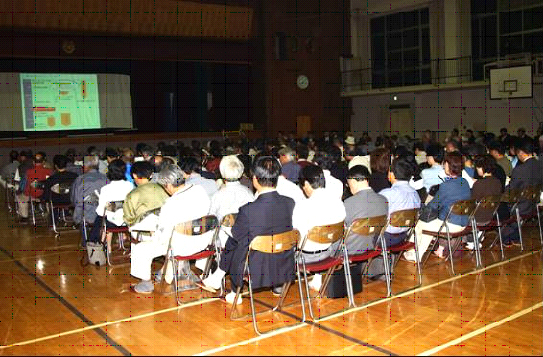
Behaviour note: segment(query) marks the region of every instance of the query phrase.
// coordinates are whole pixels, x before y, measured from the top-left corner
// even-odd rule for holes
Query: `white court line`
[[[494,322],[460,337],[431,349],[423,352],[416,356],[429,356],[434,354],[438,352],[451,346],[456,345],[466,340],[481,334],[491,329],[530,313],[539,308],[543,307],[543,302],[540,302],[530,307],[520,311],[501,320]]]
[[[490,265],[479,270],[477,270],[460,275],[454,276],[445,280],[425,286],[383,299],[378,300],[363,306],[346,310],[329,316],[319,321],[319,323],[348,314],[366,309],[370,307],[384,303],[395,299],[413,294],[422,291],[453,281],[457,280],[470,275],[474,275],[487,270],[493,268],[521,259],[540,252],[540,250],[537,250],[503,261]],[[268,334],[255,337],[232,344],[222,346],[195,354],[195,356],[204,356],[217,353],[236,347],[245,345],[265,339],[310,325],[306,323],[296,325],[276,330]]]
[[[21,346],[56,338],[95,329],[114,324],[142,319],[148,317],[168,312],[179,310],[193,306],[206,304],[220,299],[218,298],[210,298],[208,299],[202,300],[188,303],[178,306],[156,311],[151,312],[144,314],[126,318],[108,322],[101,323],[93,325],[56,334],[46,336],[34,339],[11,344],[7,345],[0,346],[0,350],[8,348],[17,346]]]

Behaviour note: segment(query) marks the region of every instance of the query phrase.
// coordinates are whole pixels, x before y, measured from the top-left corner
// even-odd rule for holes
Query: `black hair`
[[[305,145],[299,145],[297,148],[297,150],[298,158],[303,159],[307,159],[309,154],[309,150],[307,146]]]
[[[354,179],[358,181],[363,180],[368,180],[370,176],[370,173],[367,167],[362,165],[357,165],[350,168],[348,172],[347,179]]]
[[[409,181],[413,177],[414,173],[414,169],[413,164],[404,158],[398,158],[393,161],[391,166],[391,170],[395,176],[396,180],[405,181]]]
[[[515,146],[516,149],[521,151],[529,155],[531,155],[533,153],[534,149],[533,140],[529,138],[522,138],[524,139],[519,140],[518,144],[516,145]]]
[[[307,182],[314,189],[321,188],[325,188],[326,184],[325,177],[323,171],[320,167],[313,165],[308,165],[303,168],[300,173],[300,179],[299,183],[301,187]]]
[[[119,155],[118,150],[115,149],[110,147],[107,147],[105,151],[106,157],[112,157],[117,158]]]
[[[508,132],[507,128],[504,127],[500,129],[500,132],[506,132],[507,133]]]
[[[57,168],[58,169],[65,169],[69,160],[65,155],[55,155],[53,159],[53,163]]]
[[[199,173],[201,172],[201,168],[200,164],[196,158],[194,157],[184,157],[179,160],[178,165],[181,169],[184,172],[188,175],[192,174],[194,172]]]
[[[13,150],[12,151],[11,150],[9,154],[10,160],[10,162],[13,162],[17,160],[19,155],[19,153],[17,151]]]
[[[248,177],[252,176],[251,175],[252,160],[251,156],[244,154],[237,155],[237,157],[243,164],[244,166],[244,174]]]
[[[135,148],[136,154],[137,155],[142,155],[143,148],[149,145],[145,144],[147,143],[138,143]]]
[[[326,152],[320,151],[320,153],[319,151],[315,157],[315,158],[314,162],[322,168],[328,170],[329,170],[333,167],[336,162],[334,158],[327,154]]]
[[[107,178],[112,181],[125,180],[126,169],[126,165],[125,162],[119,159],[115,159],[109,164],[107,174]]]
[[[266,187],[276,187],[277,185],[278,178],[281,173],[281,166],[279,162],[276,158],[269,156],[263,156],[256,159],[253,165],[252,171],[258,182],[261,186]]]
[[[479,155],[474,158],[474,164],[475,168],[482,168],[484,173],[493,173],[495,169],[496,163],[495,159],[490,155]]]
[[[134,175],[140,179],[150,179],[152,174],[153,174],[154,168],[152,164],[150,162],[146,161],[139,161],[132,164],[130,174]]]
[[[29,157],[30,159],[33,155],[33,152],[30,150],[23,150],[20,152],[20,156],[23,156],[28,159]]]
[[[142,156],[145,155],[150,156],[154,155],[154,150],[151,146],[147,145],[145,145],[140,149],[140,153]]]
[[[444,153],[443,148],[438,144],[433,144],[428,147],[427,152],[427,156],[431,156],[437,163],[441,163],[443,161]]]
[[[504,155],[505,155],[506,150],[504,145],[500,142],[496,141],[491,141],[488,145],[488,150],[491,151],[493,150],[498,152],[499,154]]]
[[[87,149],[87,154],[92,156],[93,155],[98,155],[98,151],[96,147],[97,146],[89,146]]]
[[[162,152],[163,156],[168,156],[173,157],[177,156],[177,149],[175,146],[171,145],[167,145],[163,147]]]
[[[422,141],[416,141],[414,144],[413,149],[416,150],[424,151],[424,143],[423,145]]]

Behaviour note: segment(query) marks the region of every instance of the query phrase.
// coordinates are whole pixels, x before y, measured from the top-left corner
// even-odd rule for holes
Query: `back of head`
[[[431,156],[437,163],[441,163],[443,160],[444,155],[444,151],[440,144],[433,144],[428,147],[427,152],[427,156]]]
[[[115,159],[109,164],[107,174],[107,178],[112,181],[114,181],[125,180],[126,166],[125,162],[124,161],[119,159]]]
[[[55,155],[53,159],[53,163],[57,169],[61,170],[66,168],[67,165],[69,160],[65,155]]]
[[[458,177],[462,175],[463,166],[462,155],[458,152],[454,151],[456,152],[451,152],[446,154],[444,160],[444,162],[448,164],[450,173],[453,176]]]
[[[501,155],[505,155],[505,148],[503,144],[501,142],[494,140],[495,141],[491,141],[488,145],[488,150],[491,151],[495,151]]]
[[[122,158],[120,159],[126,163],[132,163],[134,160],[134,152],[133,150],[129,148],[125,148],[122,153]]]
[[[163,167],[159,173],[157,173],[157,183],[164,187],[170,184],[174,187],[178,187],[186,183],[183,174],[183,172],[180,167],[176,165],[171,164]]]
[[[283,148],[278,151],[278,155],[281,156],[285,157],[287,162],[295,160],[295,153],[289,146]]]
[[[117,158],[119,155],[118,150],[115,149],[110,147],[107,147],[105,151],[106,156],[112,158]]]
[[[370,155],[370,164],[372,172],[376,172],[385,173],[387,172],[390,166],[390,154],[389,150],[384,148],[380,148],[373,151]]]
[[[307,146],[305,145],[299,145],[297,148],[297,152],[299,160],[300,159],[307,159],[309,155],[309,150]]]
[[[480,168],[482,169],[484,173],[493,173],[496,165],[496,162],[494,158],[490,155],[479,155],[474,158],[474,164],[475,168]]]
[[[137,178],[142,179],[151,179],[151,177],[154,171],[154,167],[153,166],[150,162],[146,161],[138,161],[140,162],[135,162],[131,167],[130,171],[131,175],[135,175]]]
[[[19,153],[17,151],[13,150],[9,152],[11,153],[9,155],[10,159],[10,162],[13,162],[17,160],[19,156]]]
[[[200,173],[201,167],[200,169],[200,164],[196,158],[194,157],[184,157],[179,160],[178,164],[181,170],[187,174],[188,175],[192,174],[193,173]]]
[[[361,181],[368,180],[370,176],[370,172],[369,172],[368,168],[362,165],[358,165],[351,167],[348,172],[347,179],[353,179],[357,181]]]
[[[324,188],[326,187],[325,177],[323,171],[319,166],[309,165],[304,167],[301,171],[300,176],[300,185],[304,185],[306,181],[313,189]]]
[[[222,178],[226,181],[236,181],[240,179],[243,174],[244,170],[244,166],[242,162],[234,155],[230,155],[222,158],[219,167]]]
[[[525,138],[520,139],[516,145],[515,146],[517,150],[517,151],[521,151],[527,155],[532,155],[534,151],[534,149],[533,140],[525,137]]]
[[[42,164],[45,160],[45,154],[41,152],[39,152],[34,155],[34,162],[37,164]]]
[[[88,170],[97,170],[99,165],[99,160],[98,156],[94,155],[88,155],[84,157],[83,162],[84,167]]]
[[[413,177],[414,173],[414,169],[413,164],[404,158],[398,158],[393,161],[391,169],[393,173],[396,180],[405,181],[409,181]]]
[[[269,156],[261,156],[254,161],[253,168],[253,174],[256,178],[259,184],[264,187],[276,187],[277,185],[278,178],[281,173],[281,166],[279,162],[276,158]]]

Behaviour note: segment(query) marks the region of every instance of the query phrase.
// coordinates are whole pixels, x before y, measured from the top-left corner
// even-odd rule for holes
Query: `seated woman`
[[[433,199],[427,205],[438,211],[438,218],[428,222],[420,220],[415,228],[416,236],[418,240],[419,256],[419,260],[424,255],[434,237],[421,233],[425,230],[438,231],[447,216],[452,205],[457,201],[470,199],[471,195],[471,191],[468,183],[465,179],[461,177],[463,169],[462,157],[460,153],[456,152],[446,153],[444,160],[444,171],[447,176],[444,182],[438,186],[439,188]],[[451,214],[447,223],[451,233],[462,231],[468,223],[468,217]],[[410,250],[404,253],[405,259],[409,261],[416,261],[415,250]],[[445,246],[441,245],[435,253],[442,258]]]
[[[103,217],[106,206],[109,202],[115,202],[124,201],[126,197],[134,188],[133,184],[127,181],[125,176],[126,168],[126,163],[119,159],[115,159],[108,166],[107,178],[109,183],[102,187],[98,194],[99,198],[98,205],[96,209],[97,216],[89,236],[89,241],[97,243],[104,237],[100,237],[101,226],[103,225]],[[110,227],[120,226],[123,222],[122,208],[116,212],[107,212],[107,218],[106,225]],[[109,242],[111,237],[107,237]]]

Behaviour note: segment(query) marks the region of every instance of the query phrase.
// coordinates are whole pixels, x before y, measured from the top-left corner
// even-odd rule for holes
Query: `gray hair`
[[[165,186],[169,184],[173,185],[175,187],[179,187],[185,183],[185,179],[183,175],[183,171],[176,165],[167,165],[158,173],[156,175],[156,182],[162,186]]]
[[[294,161],[296,152],[292,149],[289,147],[284,147],[278,151],[278,154],[281,156],[286,156],[289,160],[290,161]]]
[[[87,155],[89,156],[84,156],[83,163],[84,167],[86,167],[90,169],[98,169],[99,165],[99,157],[96,155]]]
[[[219,166],[221,175],[223,179],[231,181],[239,180],[242,175],[244,171],[244,166],[242,162],[234,155],[230,155],[222,158]]]

